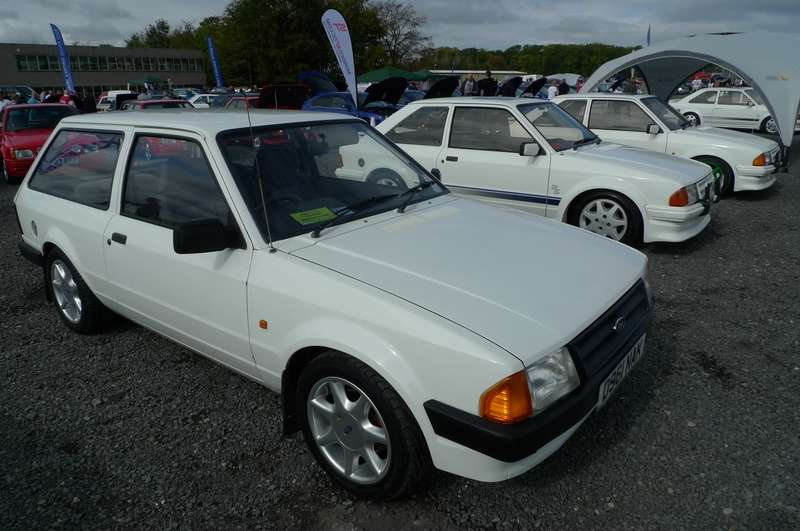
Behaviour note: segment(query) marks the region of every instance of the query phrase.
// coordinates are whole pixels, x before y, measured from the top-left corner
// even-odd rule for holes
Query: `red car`
[[[124,102],[121,108],[124,111],[144,110],[165,109],[194,109],[194,106],[186,100],[177,99],[145,100],[131,99]]]
[[[79,113],[73,106],[62,104],[25,104],[23,105],[9,105],[3,108],[0,125],[0,171],[5,182],[11,184],[18,184],[22,181],[38,152],[46,141],[52,131],[63,117]]]

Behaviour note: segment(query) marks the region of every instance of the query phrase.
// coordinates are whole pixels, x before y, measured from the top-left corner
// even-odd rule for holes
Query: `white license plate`
[[[624,379],[633,367],[643,355],[646,335],[642,336],[613,370],[600,387],[597,405],[598,408],[602,407]]]

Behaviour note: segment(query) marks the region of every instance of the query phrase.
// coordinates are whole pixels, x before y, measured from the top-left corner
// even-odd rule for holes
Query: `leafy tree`
[[[382,26],[380,41],[386,53],[388,65],[402,65],[418,57],[430,45],[431,39],[420,32],[420,28],[426,21],[425,17],[418,15],[414,7],[394,0],[381,0],[373,4],[376,10]]]

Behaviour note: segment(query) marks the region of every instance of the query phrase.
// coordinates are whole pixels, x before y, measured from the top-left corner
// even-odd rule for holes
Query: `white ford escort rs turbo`
[[[644,254],[572,227],[516,211],[503,211],[457,196],[362,121],[324,113],[253,111],[251,129],[244,113],[157,111],[150,113],[107,113],[63,119],[41,152],[15,197],[23,255],[43,267],[47,292],[65,326],[81,334],[96,331],[113,311],[259,382],[283,396],[285,432],[301,430],[312,454],[334,481],[357,494],[382,499],[400,496],[420,486],[434,468],[482,481],[501,481],[529,470],[558,449],[596,408],[604,404],[642,355],[653,307]],[[401,176],[403,187],[343,177],[343,150],[379,154]]]
[[[556,97],[553,101],[605,140],[695,160],[708,164],[713,170],[719,191],[723,195],[746,190],[761,190],[771,187],[776,179],[775,174],[780,166],[781,152],[778,142],[750,134],[707,126],[694,126],[671,107],[654,96],[603,94],[576,94]]]
[[[412,102],[382,122],[377,128],[425,167],[436,170],[445,184],[454,192],[498,205],[522,209],[569,223],[627,244],[664,241],[679,242],[695,236],[709,224],[712,200],[713,176],[707,165],[601,141],[598,137],[553,103],[540,100],[492,97],[488,98],[445,98]],[[378,167],[387,167],[382,161],[365,156],[359,160],[358,171],[368,176]],[[382,169],[383,180],[387,179],[387,170]]]

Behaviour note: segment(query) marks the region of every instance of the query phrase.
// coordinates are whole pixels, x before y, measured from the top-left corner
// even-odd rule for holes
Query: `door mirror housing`
[[[430,170],[430,174],[439,181],[441,181],[441,173],[439,169],[438,168],[434,168]]]
[[[654,124],[649,124],[647,128],[646,132],[651,135],[655,135],[661,133],[661,129],[658,125]]]
[[[179,224],[173,230],[173,249],[178,254],[195,254],[221,251],[231,247],[233,238],[230,233],[218,219],[202,219]]]
[[[519,153],[522,156],[526,156],[533,157],[538,156],[542,153],[541,148],[538,143],[534,142],[521,143]]]

